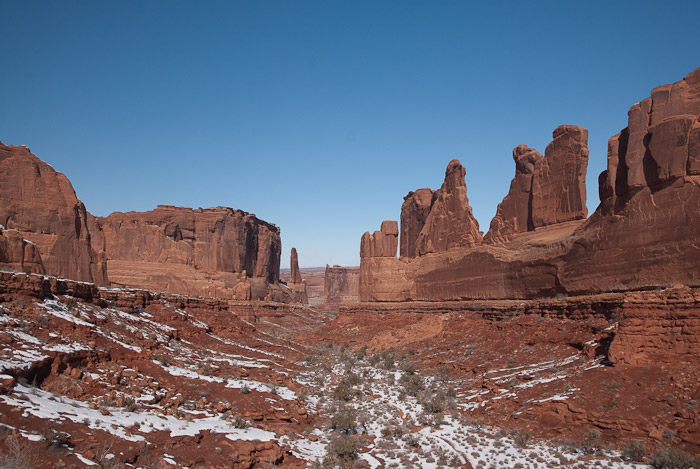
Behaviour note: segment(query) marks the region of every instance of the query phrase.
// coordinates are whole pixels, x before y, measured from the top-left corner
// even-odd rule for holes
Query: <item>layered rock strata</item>
[[[16,230],[22,238],[32,242],[40,254],[43,267],[47,273],[77,280],[103,284],[107,283],[105,256],[91,247],[91,235],[89,216],[82,202],[78,199],[72,186],[67,177],[36,157],[24,146],[7,146],[0,143],[0,218],[0,224],[9,229]]]
[[[0,265],[7,268],[18,271],[28,273],[38,273],[43,274],[45,271],[40,254],[34,243],[23,238],[17,230],[4,230],[0,225]]]
[[[117,285],[175,293],[248,300],[253,299],[290,301],[290,290],[279,285],[279,267],[281,248],[279,228],[246,212],[225,207],[195,210],[163,205],[149,212],[114,213],[105,218],[98,218],[88,213],[67,178],[21,146],[0,146],[0,224],[7,228],[0,233],[0,265],[11,269],[41,273],[104,285],[112,281]]]
[[[246,212],[225,207],[198,209],[161,205],[149,212],[118,212],[97,220],[104,236],[110,280],[115,284],[173,293],[241,299],[269,299],[270,285],[278,285],[281,247],[279,228]]]
[[[359,298],[363,301],[381,301],[493,299],[520,299],[668,287],[675,284],[700,286],[700,213],[697,209],[700,204],[700,72],[699,68],[677,83],[654,88],[652,97],[630,108],[628,127],[609,141],[608,168],[599,178],[601,203],[595,213],[586,221],[585,172],[588,157],[587,130],[574,126],[562,126],[556,129],[543,158],[534,150],[521,145],[514,150],[516,174],[508,194],[500,206],[485,242],[480,245],[471,225],[464,225],[464,218],[436,217],[450,225],[439,229],[428,228],[437,197],[432,194],[431,211],[423,221],[426,192],[420,200],[414,192],[406,197],[402,213],[402,233],[407,233],[401,257],[369,255],[367,249],[362,248]],[[444,188],[462,187],[463,173],[456,172],[451,161]],[[460,233],[472,242],[444,242],[459,236],[443,233]],[[411,252],[415,231],[422,225],[415,253]],[[441,242],[427,242],[429,232]],[[463,204],[459,204],[461,213],[468,212]]]
[[[585,179],[589,152],[587,145],[588,133],[586,129],[570,125],[563,125],[554,130],[552,142],[547,146],[544,157],[537,151],[522,144],[512,150],[517,172],[511,183],[509,192],[498,207],[496,216],[492,219],[489,231],[484,240],[489,243],[506,243],[516,234],[559,223],[583,219],[587,216]]]
[[[358,303],[359,298],[359,279],[360,271],[359,267],[343,267],[336,265],[332,266],[326,265],[324,280],[324,303],[327,305],[341,305]]]

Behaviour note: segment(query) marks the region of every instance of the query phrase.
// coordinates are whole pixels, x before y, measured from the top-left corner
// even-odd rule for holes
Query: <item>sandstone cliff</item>
[[[26,146],[7,146],[0,143],[0,216],[0,223],[8,229],[15,229],[22,238],[33,242],[40,255],[45,273],[62,277],[101,284],[107,284],[106,264],[104,256],[92,248],[88,214],[83,204],[76,196],[74,189],[67,178],[31,153]]]
[[[381,256],[362,248],[359,298],[363,301],[385,301],[532,298],[666,287],[675,284],[700,286],[700,250],[697,245],[700,234],[700,101],[700,68],[677,83],[654,88],[652,97],[630,108],[628,127],[609,141],[608,168],[599,178],[601,203],[595,213],[586,221],[585,177],[588,155],[586,130],[575,126],[562,126],[556,129],[544,156],[523,145],[513,151],[517,172],[483,243],[466,217],[443,216],[450,210],[439,209],[432,217],[439,195],[432,193],[430,213],[425,217],[428,191],[409,193],[402,208],[402,250],[400,259],[383,251]],[[464,175],[452,167],[452,175],[438,192],[460,194],[452,199],[466,201],[466,188],[460,181]],[[463,214],[471,211],[465,203],[446,205],[442,196],[442,206],[459,207]],[[363,239],[363,247],[371,239]]]
[[[358,303],[359,298],[359,267],[343,267],[335,265],[331,267],[327,265],[325,270],[324,285],[324,303],[327,305],[341,305]]]
[[[269,286],[278,284],[281,247],[279,228],[244,211],[221,207],[194,210],[190,208],[162,205],[149,212],[114,213],[105,218],[96,219],[104,236],[108,267],[111,281],[120,285],[174,293],[244,299],[249,296],[253,299],[265,299],[270,292]],[[245,283],[234,292],[233,288],[240,282]]]
[[[499,206],[496,215],[491,222],[490,229],[485,238],[486,242],[506,242],[519,233],[542,227],[574,220],[585,219],[587,215],[585,179],[589,152],[587,146],[588,131],[577,126],[563,125],[554,130],[552,142],[547,146],[544,158],[539,152],[524,145],[520,145],[513,150],[513,158],[516,164],[516,173],[507,195]]]
[[[292,290],[283,288],[279,283],[279,269],[281,246],[279,228],[243,211],[222,207],[195,210],[163,205],[150,212],[115,213],[105,218],[93,217],[77,197],[69,180],[23,147],[0,145],[0,224],[7,228],[0,230],[0,265],[13,269],[46,274],[104,285],[112,281],[118,285],[191,295],[216,296],[229,299],[265,299],[289,302]],[[303,296],[302,283],[297,294]]]
[[[39,251],[33,243],[27,240],[23,239],[19,232],[15,230],[4,230],[0,225],[0,266],[27,273],[38,273],[43,274],[45,271]]]

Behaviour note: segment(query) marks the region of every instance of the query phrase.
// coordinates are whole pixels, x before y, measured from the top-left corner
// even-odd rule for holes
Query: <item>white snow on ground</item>
[[[0,399],[6,404],[24,409],[24,416],[32,415],[43,419],[60,420],[68,419],[76,423],[86,424],[89,428],[101,430],[128,441],[141,441],[145,438],[138,434],[156,431],[168,431],[172,437],[184,435],[193,436],[205,430],[215,433],[226,434],[227,438],[234,440],[256,440],[267,441],[274,438],[274,433],[254,428],[236,429],[231,423],[216,417],[195,418],[183,420],[146,411],[130,412],[117,408],[107,407],[109,415],[103,415],[99,409],[91,409],[86,403],[61,396],[36,388],[18,384],[10,396],[1,395]]]
[[[440,416],[426,412],[419,399],[401,394],[402,386],[400,382],[403,371],[390,371],[370,365],[367,361],[357,361],[352,371],[363,378],[361,384],[354,386],[362,394],[344,404],[345,408],[357,410],[357,431],[374,437],[374,441],[359,457],[371,467],[410,467],[435,468],[450,464],[459,465],[468,460],[474,467],[483,468],[519,467],[533,469],[544,469],[567,463],[580,463],[592,468],[599,460],[603,467],[618,469],[639,468],[636,464],[623,461],[613,453],[591,456],[539,442],[528,443],[525,447],[517,446],[512,436],[473,424],[448,411]],[[344,375],[344,368],[336,364],[330,373],[308,372],[302,373],[298,380],[316,392],[317,400],[308,399],[307,408],[331,415],[337,411],[339,402],[333,400],[332,391],[337,382],[337,377]],[[306,439],[292,439],[285,437],[280,441],[291,446],[293,454],[308,461],[321,461],[332,436],[338,432],[325,428],[317,432],[320,441],[313,443]],[[578,357],[570,357],[560,361],[551,361],[519,368],[493,371],[510,373],[553,369],[558,378],[560,368],[574,363]],[[468,406],[465,402],[485,392],[476,390],[468,393],[457,393],[455,404],[460,407]],[[425,377],[421,380],[427,389],[433,385],[444,390],[449,386],[431,377]],[[566,394],[561,393],[543,400],[566,400]],[[504,391],[493,398],[500,399],[516,393]],[[547,378],[538,382],[542,383],[551,380]],[[396,433],[390,429],[400,429]]]
[[[193,379],[198,379],[211,382],[226,383],[227,388],[239,389],[246,386],[250,389],[260,392],[274,393],[284,400],[296,400],[297,396],[293,391],[283,386],[278,386],[274,387],[270,385],[256,381],[251,380],[233,379],[226,379],[215,376],[208,376],[200,374],[195,371],[181,367],[171,365],[165,366],[153,359],[153,363],[162,367],[165,371],[174,376],[181,376]]]

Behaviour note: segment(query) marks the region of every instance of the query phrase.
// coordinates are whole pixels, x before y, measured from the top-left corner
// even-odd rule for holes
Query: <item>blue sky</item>
[[[89,211],[101,217],[114,211],[149,210],[160,204],[205,207],[223,205],[246,210],[281,227],[283,247],[282,265],[288,267],[290,247],[298,248],[301,266],[358,265],[361,233],[378,229],[383,219],[398,219],[404,194],[419,187],[439,188],[448,162],[457,157],[466,168],[469,199],[482,230],[486,230],[514,175],[511,149],[522,142],[543,152],[556,125],[577,124],[589,129],[588,207],[591,214],[598,203],[597,176],[605,167],[607,139],[625,126],[628,107],[648,96],[654,86],[677,81],[700,65],[700,1],[643,2],[293,1],[204,2],[160,1],[0,1],[0,59],[4,67],[0,77],[0,142],[25,146],[67,176]]]

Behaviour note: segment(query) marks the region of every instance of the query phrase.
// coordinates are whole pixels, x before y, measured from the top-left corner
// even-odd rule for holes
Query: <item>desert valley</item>
[[[675,83],[659,86],[629,109],[627,126],[608,140],[607,168],[598,178],[600,204],[593,214],[587,212],[588,129],[569,124],[557,127],[543,153],[524,144],[513,148],[515,175],[485,235],[471,212],[462,163],[449,160],[441,188],[417,188],[405,196],[399,220],[387,220],[357,241],[361,266],[300,269],[297,249],[283,247],[280,227],[236,207],[195,208],[160,205],[148,212],[118,212],[99,218],[87,211],[67,177],[24,146],[0,145],[0,467],[250,468],[254,467],[697,468],[700,448],[700,68]],[[281,257],[290,257],[290,269],[280,269]]]

